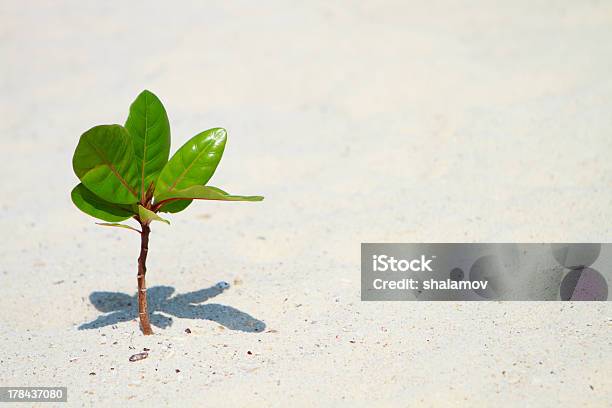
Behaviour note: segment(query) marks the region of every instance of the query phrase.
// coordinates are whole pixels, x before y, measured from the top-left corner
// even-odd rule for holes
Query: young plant
[[[152,334],[147,307],[145,275],[151,221],[169,222],[159,216],[159,212],[174,213],[182,211],[195,199],[229,201],[261,201],[264,197],[231,195],[218,188],[206,185],[216,169],[223,154],[227,136],[223,128],[213,128],[198,134],[185,143],[169,160],[170,144],[170,126],[164,106],[154,94],[145,89],[132,104],[125,125],[102,125],[93,127],[81,136],[73,157],[73,170],[81,182],[71,192],[72,201],[82,212],[106,222],[98,225],[126,228],[138,232],[142,238],[137,272],[139,318],[142,331],[146,335]],[[119,222],[133,217],[140,225],[139,229]]]

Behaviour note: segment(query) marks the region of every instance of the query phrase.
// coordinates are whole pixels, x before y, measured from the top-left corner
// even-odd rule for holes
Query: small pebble
[[[250,355],[254,354],[250,351],[247,351],[248,356],[249,355]]]
[[[148,352],[142,352],[133,355],[129,357],[129,361],[132,362],[133,362],[145,359],[148,357]]]
[[[190,329],[188,328],[186,328],[185,331],[185,333],[190,334],[192,333]]]

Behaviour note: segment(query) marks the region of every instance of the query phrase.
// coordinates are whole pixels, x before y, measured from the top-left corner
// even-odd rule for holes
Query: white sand
[[[360,303],[360,242],[544,241],[610,242],[612,211],[612,5],[602,2],[439,2],[429,6],[403,2],[330,5],[325,2],[246,2],[150,6],[150,2],[100,3],[94,6],[75,1],[46,3],[0,2],[0,170],[3,176],[0,204],[0,385],[68,385],[70,406],[124,404],[218,406],[609,406],[612,399],[611,303]],[[171,286],[178,295],[207,288],[221,280],[233,285],[193,312],[219,321],[175,317],[172,325],[145,339],[133,320],[90,330],[77,329],[102,315],[88,300],[92,291],[135,293],[138,236],[130,231],[101,228],[71,205],[69,191],[76,183],[70,160],[80,134],[94,124],[124,122],[130,102],[145,87],[160,95],[169,112],[173,133],[173,151],[196,132],[214,126],[226,126],[230,137],[225,156],[211,183],[235,193],[266,195],[264,203],[198,203],[172,219],[172,226],[155,225],[152,233],[148,286]],[[149,347],[148,359],[129,363],[128,357]],[[177,314],[189,312],[189,302],[175,307]],[[251,330],[264,323],[263,334],[234,329]]]

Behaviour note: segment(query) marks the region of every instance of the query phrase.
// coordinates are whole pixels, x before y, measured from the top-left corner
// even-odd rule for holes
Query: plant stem
[[[140,324],[144,335],[149,335],[153,334],[149,320],[149,316],[147,308],[146,285],[145,281],[146,269],[146,260],[148,252],[148,246],[150,230],[149,224],[141,223],[142,228],[141,235],[141,244],[140,255],[138,259],[138,273],[137,277],[138,283],[138,300]]]

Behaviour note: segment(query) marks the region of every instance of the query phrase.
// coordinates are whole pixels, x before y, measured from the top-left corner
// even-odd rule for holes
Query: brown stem
[[[146,269],[146,260],[148,252],[148,246],[150,230],[149,224],[141,223],[142,227],[141,238],[141,246],[140,255],[138,259],[138,273],[137,277],[138,283],[138,294],[139,316],[142,332],[143,330],[144,335],[149,335],[153,334],[149,320],[149,316],[147,308],[146,285],[145,281]]]

